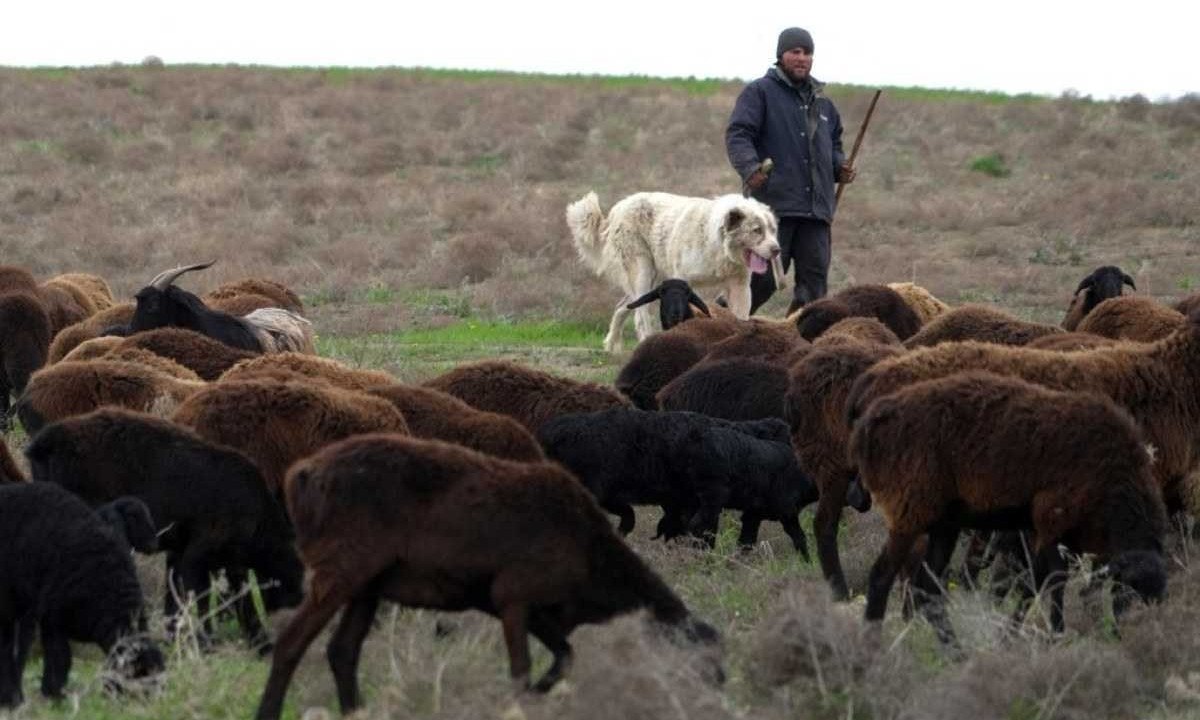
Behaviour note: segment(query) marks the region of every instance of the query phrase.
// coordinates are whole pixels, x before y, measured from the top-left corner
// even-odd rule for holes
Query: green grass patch
[[[973,171],[982,173],[991,177],[998,178],[1002,178],[1010,176],[1012,171],[1008,166],[1002,154],[998,153],[993,153],[975,158],[970,164],[969,168]]]

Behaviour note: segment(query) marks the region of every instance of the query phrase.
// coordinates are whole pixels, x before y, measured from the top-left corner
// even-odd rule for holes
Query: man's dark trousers
[[[778,233],[783,269],[786,274],[791,264],[795,265],[793,297],[789,310],[789,314],[805,304],[824,297],[827,293],[827,282],[831,256],[831,236],[829,224],[820,219],[801,217],[785,217],[780,219]],[[777,287],[772,274],[768,269],[767,273],[751,275],[751,315],[769,299]]]

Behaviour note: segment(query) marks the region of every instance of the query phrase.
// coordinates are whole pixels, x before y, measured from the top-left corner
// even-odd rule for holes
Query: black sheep
[[[657,404],[664,410],[690,411],[730,420],[754,420],[772,417],[784,420],[784,400],[788,387],[788,368],[781,362],[774,362],[761,358],[733,357],[720,360],[699,363],[674,379],[657,393]]]
[[[0,706],[15,706],[23,700],[21,680],[35,628],[39,630],[44,654],[41,690],[47,697],[62,697],[71,664],[70,640],[96,643],[108,653],[123,646],[127,660],[118,667],[121,674],[136,678],[156,673],[163,668],[163,655],[150,640],[135,635],[144,630],[143,595],[126,542],[80,499],[61,487],[47,483],[0,485]]]
[[[660,323],[664,331],[694,317],[697,310],[704,316],[712,317],[706,305],[685,280],[677,278],[670,278],[665,280],[646,294],[626,305],[626,309],[632,310],[657,300],[659,304]]]
[[[722,508],[743,510],[740,543],[754,544],[761,520],[779,520],[796,548],[807,558],[806,541],[797,516],[803,507],[817,499],[814,483],[800,469],[792,449],[787,425],[776,418],[749,422],[733,422],[689,412],[655,412],[620,408],[597,412],[565,416],[545,423],[537,435],[549,457],[562,463],[580,478],[602,507],[620,517],[619,531],[627,533],[635,527],[633,504],[658,504],[665,512],[658,532],[668,539],[687,530],[713,541]]]
[[[106,408],[49,425],[32,440],[26,450],[33,481],[49,481],[67,488],[95,507],[123,496],[134,496],[146,503],[161,535],[159,545],[167,554],[167,568],[183,598],[190,592],[201,594],[209,588],[209,574],[223,568],[236,583],[252,568],[259,580],[278,583],[264,591],[264,600],[268,610],[299,603],[303,569],[292,543],[293,535],[281,505],[271,495],[258,468],[237,451],[206,441],[185,427],[147,415],[115,408]],[[244,632],[254,642],[263,632],[247,599],[238,609]],[[175,614],[176,594],[168,587],[165,600],[166,615]]]

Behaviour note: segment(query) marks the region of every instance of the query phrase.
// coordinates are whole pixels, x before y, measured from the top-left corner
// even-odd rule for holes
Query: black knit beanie
[[[781,32],[778,39],[776,58],[780,58],[786,51],[800,47],[805,48],[811,55],[814,51],[814,45],[812,37],[808,31],[798,27],[790,27]]]

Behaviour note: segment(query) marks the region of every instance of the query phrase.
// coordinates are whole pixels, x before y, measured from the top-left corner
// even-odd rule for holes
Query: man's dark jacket
[[[800,87],[795,86],[773,66],[765,76],[749,83],[737,98],[726,132],[726,147],[729,160],[744,182],[766,157],[772,158],[775,164],[766,185],[754,193],[754,197],[770,206],[778,217],[814,217],[831,223],[835,207],[835,179],[844,159],[841,140],[842,128],[840,117],[832,102],[822,95],[822,84],[812,79]]]

